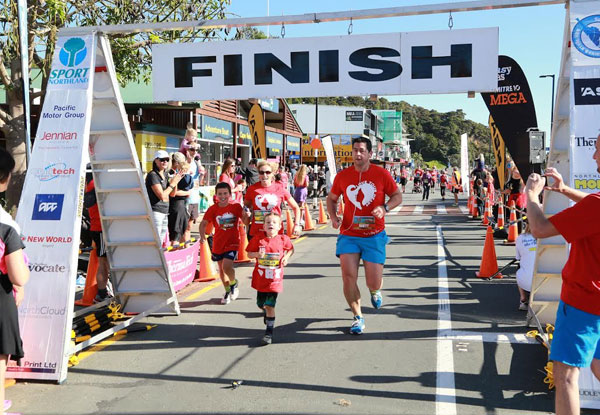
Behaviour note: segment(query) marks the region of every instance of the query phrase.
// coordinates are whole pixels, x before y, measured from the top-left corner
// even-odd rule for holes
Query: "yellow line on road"
[[[307,236],[302,236],[304,237],[300,237],[300,238],[293,241],[294,244],[298,243],[305,240],[306,238],[307,240]]]
[[[327,227],[329,225],[327,224],[324,225],[318,228],[318,230],[321,230]]]
[[[201,295],[221,285],[223,283],[219,280],[206,287],[185,298],[184,301],[189,301],[197,298]]]
[[[96,352],[100,351],[112,344],[120,340],[126,336],[125,334],[121,334],[109,339],[104,340],[97,344],[84,351],[81,351],[77,356],[77,361],[80,362],[90,356]]]

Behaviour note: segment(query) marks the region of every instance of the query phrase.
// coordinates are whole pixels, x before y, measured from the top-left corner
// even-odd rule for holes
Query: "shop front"
[[[250,131],[248,126],[242,124],[238,124],[236,158],[241,161],[242,166],[246,166],[250,160],[252,155],[252,143],[251,138]]]
[[[289,136],[289,134],[286,138],[286,155],[287,157],[286,164],[294,164],[292,163],[300,164],[301,145],[300,142],[301,141],[299,137]]]
[[[233,157],[233,123],[227,121],[204,115],[197,115],[198,119],[197,125],[201,127],[198,132],[198,143],[200,146],[200,151],[201,161],[205,168],[207,173],[205,184],[209,186],[216,185],[220,168],[225,159],[229,157]]]
[[[281,134],[266,130],[266,143],[268,158],[276,160],[278,163],[281,159],[283,151],[283,142],[284,138],[283,134]]]

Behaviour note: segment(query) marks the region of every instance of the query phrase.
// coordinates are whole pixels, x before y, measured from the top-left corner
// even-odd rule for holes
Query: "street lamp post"
[[[541,75],[538,77],[543,78],[548,78],[548,77],[552,78],[552,88],[551,107],[551,130],[553,129],[553,125],[554,105],[554,100],[555,80],[555,75],[553,74],[549,74],[547,75]]]

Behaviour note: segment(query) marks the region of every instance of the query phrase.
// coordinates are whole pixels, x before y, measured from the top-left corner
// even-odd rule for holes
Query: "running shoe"
[[[108,292],[102,293],[99,291],[95,297],[93,301],[95,304],[100,303],[111,297]]]
[[[523,302],[521,301],[519,305],[518,311],[527,311],[528,309],[528,304],[527,302]]]
[[[362,334],[365,328],[364,318],[360,316],[355,316],[352,324],[350,328],[350,334],[358,335]]]
[[[264,333],[266,334],[262,337],[262,343],[263,345],[267,345],[272,344],[272,334],[268,333]]]
[[[226,292],[224,296],[221,301],[221,304],[225,305],[230,303],[231,301],[231,296],[230,292]]]
[[[371,302],[374,308],[376,309],[380,309],[382,305],[382,297],[381,292],[379,289],[371,294]]]
[[[231,300],[235,300],[237,299],[239,295],[238,283],[236,280],[236,283],[232,285],[230,285],[230,292]]]

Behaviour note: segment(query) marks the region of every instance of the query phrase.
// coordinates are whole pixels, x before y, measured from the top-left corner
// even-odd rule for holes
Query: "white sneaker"
[[[231,301],[231,297],[230,292],[226,292],[224,296],[221,301],[221,304],[225,305],[230,303]]]
[[[230,294],[231,300],[236,300],[239,296],[238,282],[234,283],[236,284],[230,285]]]

